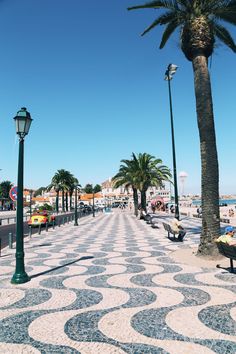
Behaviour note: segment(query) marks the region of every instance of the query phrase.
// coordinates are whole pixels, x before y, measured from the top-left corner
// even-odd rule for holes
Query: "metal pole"
[[[168,75],[168,84],[169,96],[170,110],[171,128],[172,147],[173,164],[173,168],[174,186],[175,204],[175,218],[179,220],[179,211],[178,192],[177,180],[176,165],[176,159],[175,148],[174,129],[173,119],[172,102],[171,89],[170,80],[171,80],[169,71],[167,71]]]
[[[59,209],[59,192],[60,191],[56,190],[57,195],[56,196],[56,212],[58,215]]]
[[[13,235],[10,231],[9,236],[9,248],[12,249],[13,247]]]
[[[94,204],[94,191],[93,193],[93,217],[95,217],[95,213]]]
[[[77,185],[75,188],[75,206],[74,221],[74,226],[78,226],[78,217],[77,202]]]
[[[23,173],[24,163],[24,139],[20,136],[19,143],[19,151],[18,170],[17,193],[17,197],[16,230],[16,255],[15,253],[16,261],[16,265],[15,272],[10,282],[14,284],[19,284],[24,283],[29,281],[30,279],[25,271],[24,260],[24,244],[23,213],[23,179],[24,171]]]
[[[32,215],[32,192],[30,189],[30,219]]]

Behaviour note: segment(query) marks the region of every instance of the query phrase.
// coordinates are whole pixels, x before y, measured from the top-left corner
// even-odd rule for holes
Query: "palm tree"
[[[79,183],[78,179],[76,178],[72,175],[72,176],[69,187],[70,204],[70,211],[72,208],[72,199],[73,193],[76,187],[81,187],[81,185]]]
[[[151,155],[147,153],[139,153],[137,156],[133,153],[132,155],[137,172],[136,179],[137,177],[137,184],[141,194],[141,208],[146,211],[146,193],[149,187],[154,186],[158,187],[162,187],[164,181],[169,181],[171,176],[170,169],[166,166],[162,164],[162,160],[158,159]]]
[[[137,175],[137,166],[135,166],[135,162],[133,159],[129,160],[128,159],[124,159],[120,161],[122,164],[120,165],[119,172],[111,179],[114,183],[114,187],[117,188],[121,186],[123,186],[127,189],[131,187],[133,192],[134,210],[135,217],[136,216],[138,216],[138,196]]]
[[[86,184],[84,188],[84,192],[90,194],[92,194],[92,199],[93,203],[92,206],[93,213],[93,217],[95,217],[95,209],[94,202],[95,194],[101,191],[101,185],[97,184],[94,187],[93,184]]]
[[[13,186],[13,184],[9,181],[7,180],[0,183],[0,197],[2,200],[2,210],[4,207],[4,201],[8,200],[10,199],[9,194],[10,190]]]
[[[59,191],[62,191],[62,211],[65,212],[65,200],[64,195],[65,197],[65,191],[66,193],[67,194],[70,187],[70,183],[71,183],[73,177],[72,174],[64,169],[61,169],[56,172],[51,181],[51,184],[46,188],[49,190],[53,189],[52,188],[56,191],[57,195],[57,199],[58,201]],[[68,200],[67,198],[66,206],[67,208],[66,209],[68,212]]]
[[[213,107],[210,78],[208,68],[208,59],[213,53],[216,39],[220,40],[233,51],[236,52],[236,45],[228,30],[220,23],[224,21],[236,26],[236,0],[191,0],[160,0],[128,8],[128,10],[147,8],[161,10],[159,15],[150,26],[146,28],[142,36],[158,25],[165,26],[160,45],[160,50],[164,47],[169,38],[178,27],[180,30],[180,35],[181,49],[188,60],[192,62],[195,90],[197,118],[200,140],[201,164],[202,226],[200,242],[198,250],[198,254],[207,255],[213,255],[217,254],[217,249],[214,241],[220,233],[219,196],[219,173],[214,121]]]

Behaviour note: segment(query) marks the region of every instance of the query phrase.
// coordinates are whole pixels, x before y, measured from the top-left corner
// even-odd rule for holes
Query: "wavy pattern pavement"
[[[218,268],[202,268],[179,263],[171,258],[171,252],[181,247],[185,248],[192,247],[199,241],[199,224],[197,220],[186,219],[184,222],[188,232],[184,243],[171,242],[162,227],[153,229],[143,221],[137,220],[130,213],[117,211],[110,214],[102,214],[96,217],[83,219],[78,227],[69,224],[26,240],[25,245],[25,261],[27,273],[32,277],[30,282],[16,286],[9,283],[15,267],[14,250],[4,249],[0,262],[0,353],[45,353],[120,354],[125,353],[134,354],[159,353],[188,354],[200,353],[236,354],[236,276]]]

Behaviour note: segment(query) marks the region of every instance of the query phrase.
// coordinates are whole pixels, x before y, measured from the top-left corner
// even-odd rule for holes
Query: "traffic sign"
[[[10,197],[12,201],[16,201],[17,199],[17,186],[15,186],[11,188],[9,192],[9,197]]]

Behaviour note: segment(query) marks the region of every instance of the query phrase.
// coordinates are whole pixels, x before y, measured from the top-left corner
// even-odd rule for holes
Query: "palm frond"
[[[159,48],[162,49],[165,45],[168,40],[173,32],[175,31],[179,24],[177,20],[170,22],[166,27],[164,33],[163,33],[161,42]]]
[[[132,6],[133,7],[128,7],[127,10],[141,9],[148,8],[161,8],[172,9],[176,9],[176,7],[177,1],[172,0],[166,1],[168,0],[162,0],[158,1],[154,1],[146,3],[147,4]]]
[[[235,8],[231,10],[220,9],[220,8],[215,10],[212,12],[216,19],[217,18],[218,20],[222,20],[231,24],[236,25],[236,5]]]
[[[233,39],[228,30],[224,27],[218,24],[214,23],[214,27],[213,27],[215,35],[226,45],[230,48],[235,52],[236,52],[236,45]]]

